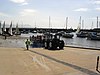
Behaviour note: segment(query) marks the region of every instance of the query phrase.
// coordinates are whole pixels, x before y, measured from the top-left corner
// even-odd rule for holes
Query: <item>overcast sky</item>
[[[21,25],[28,24],[32,26],[33,27],[37,26],[38,27],[49,27],[49,15],[51,19],[50,23],[51,25],[51,27],[56,28],[65,28],[66,22],[65,18],[68,17],[68,28],[77,28],[79,23],[79,19],[81,15],[82,16],[82,20],[84,20],[84,28],[92,28],[90,27],[95,28],[96,26],[96,18],[97,16],[100,17],[100,0],[0,0],[0,18],[1,22],[6,21],[6,24],[10,24],[11,20],[13,23],[14,24],[19,23]],[[93,24],[92,26],[92,22],[93,20]]]

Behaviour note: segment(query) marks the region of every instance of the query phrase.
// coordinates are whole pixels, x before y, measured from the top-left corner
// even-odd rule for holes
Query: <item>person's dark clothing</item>
[[[25,42],[27,50],[29,50],[30,41],[26,40],[28,41]]]

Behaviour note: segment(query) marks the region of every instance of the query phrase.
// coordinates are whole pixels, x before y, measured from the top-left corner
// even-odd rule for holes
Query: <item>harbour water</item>
[[[75,33],[74,32],[74,36],[71,40],[71,38],[62,38],[61,36],[62,41],[63,39],[65,43],[65,45],[69,46],[82,47],[89,48],[93,48],[100,49],[100,41],[88,40],[86,39],[88,38],[81,38],[77,37]],[[35,33],[31,33],[27,34],[21,34],[20,38],[21,37],[26,37],[22,39],[13,39],[9,37],[10,38],[7,37],[6,41],[3,36],[3,38],[0,38],[0,47],[11,47],[16,48],[17,47],[24,48],[25,46],[25,40],[31,36],[34,35],[34,36],[40,34],[38,33],[39,34]]]
[[[100,49],[100,41],[90,40],[89,40],[86,38],[81,38],[77,37],[74,33],[74,37],[72,39],[66,38],[60,38],[63,39],[65,41],[65,45],[78,47],[91,48],[93,48]]]

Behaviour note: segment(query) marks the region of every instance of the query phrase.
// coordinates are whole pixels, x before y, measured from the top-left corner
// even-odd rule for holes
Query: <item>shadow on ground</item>
[[[62,64],[66,66],[68,66],[80,71],[89,75],[100,75],[100,74],[97,73],[88,69],[75,65],[68,63],[63,61],[49,56],[35,51],[31,50],[28,50],[34,53],[38,54],[45,57],[58,63]]]

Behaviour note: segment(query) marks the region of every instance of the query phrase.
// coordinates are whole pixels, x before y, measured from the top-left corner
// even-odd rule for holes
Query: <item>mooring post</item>
[[[99,61],[99,55],[97,58],[96,70],[98,71]]]

